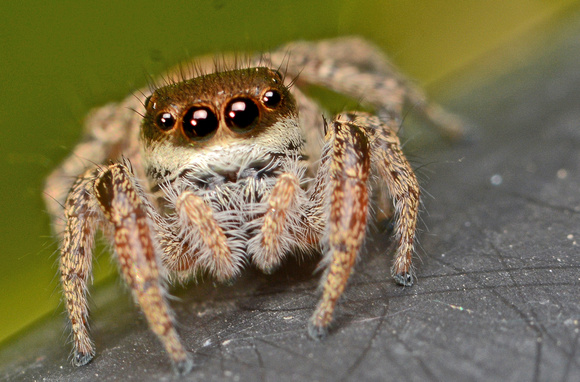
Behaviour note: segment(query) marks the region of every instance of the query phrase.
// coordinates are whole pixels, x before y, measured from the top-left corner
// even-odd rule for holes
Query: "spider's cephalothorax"
[[[219,280],[226,280],[234,276],[247,259],[264,271],[271,271],[290,250],[307,246],[302,238],[308,233],[312,237],[307,220],[308,196],[302,185],[307,164],[303,159],[304,141],[299,122],[296,104],[278,72],[263,67],[228,71],[202,76],[158,89],[145,101],[146,111],[141,130],[144,168],[154,197],[161,209],[163,217],[154,217],[162,233],[160,237],[164,266],[179,277],[187,277],[199,270],[208,271]]]
[[[375,191],[379,215],[395,216],[396,251],[392,274],[399,285],[412,285],[412,260],[419,203],[419,187],[415,176],[403,154],[396,134],[406,101],[452,136],[461,133],[458,120],[424,99],[422,92],[408,83],[373,46],[357,38],[289,44],[269,55],[257,57],[244,67],[179,79],[142,95],[100,108],[88,118],[85,138],[70,157],[49,177],[45,191],[55,230],[62,234],[60,269],[66,307],[72,327],[75,365],[87,364],[96,353],[88,332],[87,283],[91,275],[92,250],[95,232],[100,228],[110,237],[124,277],[148,321],[151,330],[159,337],[178,372],[187,372],[193,365],[177,334],[164,293],[164,280],[184,280],[204,271],[220,281],[232,280],[248,262],[269,273],[287,256],[306,251],[321,251],[323,268],[322,296],[309,323],[309,334],[316,339],[323,337],[332,320],[335,305],[343,292],[368,228],[370,191]],[[319,105],[298,90],[303,83],[317,84],[361,100],[377,110],[377,116],[359,112],[347,112],[326,123]],[[273,68],[286,67],[285,77]],[[199,68],[208,68],[207,61],[200,61]]]

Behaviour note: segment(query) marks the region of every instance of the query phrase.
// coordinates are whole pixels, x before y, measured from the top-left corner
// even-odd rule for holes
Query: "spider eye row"
[[[260,107],[254,99],[247,97],[237,97],[230,100],[227,104],[224,110],[223,119],[227,127],[238,132],[246,132],[255,127],[260,117]],[[219,125],[219,118],[211,108],[203,105],[193,106],[186,111],[182,118],[183,133],[190,139],[202,138],[211,134],[217,130]],[[178,123],[177,118],[171,113],[167,111],[161,111],[155,118],[154,123],[160,129],[166,131],[173,129]],[[277,107],[281,103],[282,97],[280,93],[276,90],[267,90],[259,100],[266,108],[272,109]]]
[[[183,118],[183,128],[185,135],[191,139],[204,137],[210,134],[218,128],[218,119],[212,110],[207,107],[191,107],[186,113]]]

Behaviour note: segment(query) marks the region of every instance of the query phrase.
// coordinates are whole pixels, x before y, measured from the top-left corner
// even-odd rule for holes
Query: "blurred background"
[[[483,80],[525,60],[536,49],[541,49],[541,31],[565,18],[568,10],[578,7],[579,2],[568,0],[526,0],[470,2],[456,0],[412,1],[317,1],[315,7],[311,1],[278,2],[213,0],[198,3],[181,1],[142,1],[138,5],[125,2],[102,1],[95,5],[70,1],[50,2],[22,0],[17,2],[3,2],[0,6],[3,21],[0,25],[0,86],[2,97],[0,104],[0,325],[0,345],[44,315],[60,315],[56,244],[51,236],[49,221],[41,196],[44,179],[68,154],[80,136],[83,118],[90,109],[111,101],[119,100],[147,83],[147,78],[188,57],[211,52],[268,50],[288,41],[299,39],[316,39],[351,34],[362,35],[380,46],[404,72],[427,88],[431,95],[440,96],[440,85],[460,81],[467,87],[469,82]],[[114,268],[106,251],[100,249],[95,264],[96,282],[110,276]],[[477,64],[480,78],[466,78],[464,73]],[[507,44],[519,47],[508,54],[493,55]]]

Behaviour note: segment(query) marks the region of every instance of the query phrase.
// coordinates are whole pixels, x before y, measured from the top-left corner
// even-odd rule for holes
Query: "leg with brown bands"
[[[147,214],[147,208],[138,192],[133,180],[133,176],[128,168],[123,164],[115,164],[100,173],[94,188],[97,201],[107,220],[114,226],[114,248],[119,260],[122,273],[134,296],[146,317],[150,328],[157,336],[164,346],[173,363],[175,369],[180,373],[187,373],[193,367],[193,363],[184,348],[174,327],[168,306],[164,297],[155,252],[155,248]]]
[[[374,131],[372,164],[377,168],[380,176],[384,182],[393,201],[395,212],[395,235],[397,242],[397,248],[392,271],[392,276],[398,284],[405,286],[413,285],[412,259],[417,221],[420,202],[420,188],[416,177],[410,165],[402,152],[400,141],[396,133],[396,125],[392,119],[388,121],[391,125],[387,124],[375,117],[363,115],[356,121]]]
[[[88,319],[87,282],[91,279],[92,251],[97,223],[96,216],[92,209],[94,202],[92,187],[95,178],[94,171],[89,171],[74,184],[65,203],[64,209],[66,225],[64,230],[59,269],[64,297],[64,301],[72,327],[73,337],[73,365],[81,366],[90,362],[94,356],[95,352],[94,347],[88,331]]]
[[[264,217],[264,221],[260,231],[260,248],[258,252],[253,254],[252,259],[253,263],[266,273],[270,273],[279,266],[285,251],[281,239],[282,235],[288,228],[288,213],[296,201],[297,194],[300,190],[299,180],[294,174],[285,173],[280,176],[274,186],[268,199],[268,209]]]
[[[346,286],[349,277],[364,240],[367,224],[369,194],[367,182],[369,178],[370,164],[369,142],[364,130],[356,124],[346,120],[336,120],[328,131],[327,138],[331,142],[330,158],[327,169],[330,180],[328,226],[329,235],[328,244],[330,263],[325,273],[325,280],[322,287],[322,296],[309,322],[309,333],[312,338],[317,339],[324,337],[332,320],[335,307]],[[324,167],[321,171],[327,171]]]
[[[176,203],[176,208],[182,220],[186,222],[184,226],[197,231],[203,244],[212,255],[207,267],[214,276],[220,281],[227,281],[235,277],[239,269],[234,263],[231,251],[228,245],[226,236],[214,217],[211,208],[199,197],[189,190],[179,196]],[[172,257],[181,257],[188,251],[177,251],[174,253],[170,253],[166,261],[170,269],[175,269],[174,264],[180,263],[179,259],[172,259]]]

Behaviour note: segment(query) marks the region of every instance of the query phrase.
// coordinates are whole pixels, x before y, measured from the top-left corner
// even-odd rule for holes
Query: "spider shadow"
[[[249,265],[234,282],[227,284],[217,284],[208,279],[172,288],[171,293],[177,300],[170,303],[174,311],[179,331],[186,346],[193,355],[195,364],[199,367],[213,360],[228,357],[223,352],[225,347],[236,349],[258,338],[294,331],[301,336],[306,334],[306,323],[317,302],[320,272],[315,272],[321,257],[315,253],[302,256],[294,256],[287,258],[285,262],[271,274],[265,274]],[[296,318],[289,323],[289,314]]]
[[[319,285],[323,272],[317,269],[321,258],[319,254],[289,257],[273,274],[265,274],[253,267],[248,267],[233,284],[213,284],[210,280],[173,291],[180,301],[173,304],[184,341],[193,354],[195,365],[202,366],[230,356],[237,352],[249,352],[260,340],[269,341],[275,338],[277,343],[307,343],[318,348],[307,336],[307,323],[320,297]],[[349,333],[352,325],[359,326],[354,322],[385,314],[388,304],[388,294],[397,288],[389,276],[389,257],[385,255],[385,247],[391,254],[392,241],[392,223],[388,220],[375,224],[369,231],[367,241],[346,291],[337,308],[334,322],[328,334],[333,338],[341,332]],[[381,291],[378,295],[375,290],[378,284]]]

